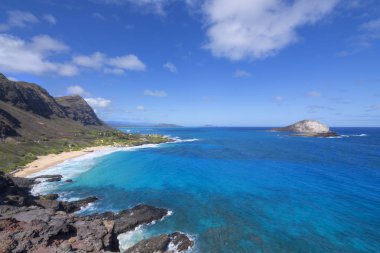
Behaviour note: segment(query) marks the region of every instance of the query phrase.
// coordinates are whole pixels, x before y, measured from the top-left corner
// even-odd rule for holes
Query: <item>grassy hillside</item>
[[[7,141],[8,142],[0,142],[0,171],[9,172],[34,160],[40,155],[44,155],[53,153],[57,154],[66,151],[79,150],[86,147],[109,145],[120,146],[129,146],[140,145],[150,143],[160,143],[170,141],[166,138],[158,135],[143,135],[122,133],[116,130],[98,131],[100,130],[83,130],[75,132],[74,131],[72,136],[65,137],[61,136],[52,138],[44,138],[32,140],[28,139]]]
[[[139,145],[149,143],[161,143],[169,140],[164,137],[156,135],[140,135],[123,133],[110,127],[100,120],[92,109],[81,96],[69,96],[58,98],[54,98],[44,89],[36,84],[21,82],[15,82],[8,80],[5,76],[0,73],[0,171],[9,172],[34,160],[40,155],[81,149],[89,146],[111,145],[122,146]]]

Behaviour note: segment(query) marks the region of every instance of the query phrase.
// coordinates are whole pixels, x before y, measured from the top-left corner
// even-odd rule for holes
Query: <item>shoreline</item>
[[[95,146],[93,147],[88,147],[81,150],[75,151],[67,151],[57,154],[50,154],[42,156],[38,156],[36,160],[24,166],[20,169],[12,173],[11,172],[12,176],[25,178],[35,173],[42,171],[59,164],[64,162],[67,160],[75,158],[97,151],[108,149],[114,146]]]

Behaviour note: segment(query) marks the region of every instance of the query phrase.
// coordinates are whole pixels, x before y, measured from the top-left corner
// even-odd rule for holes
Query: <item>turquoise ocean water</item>
[[[58,192],[64,200],[96,195],[100,198],[98,202],[85,208],[82,213],[117,211],[142,203],[169,209],[174,213],[165,219],[119,237],[124,247],[150,236],[177,231],[188,233],[196,242],[192,252],[260,252],[361,253],[380,252],[380,128],[342,128],[332,129],[344,135],[340,138],[314,138],[292,137],[282,133],[267,132],[260,128],[174,128],[170,129],[122,128],[123,132],[156,133],[178,137],[181,141],[174,143],[148,146],[129,149],[105,151],[74,159],[49,170],[43,173],[61,173],[67,178],[73,178],[74,183],[52,183],[35,188],[34,193]]]

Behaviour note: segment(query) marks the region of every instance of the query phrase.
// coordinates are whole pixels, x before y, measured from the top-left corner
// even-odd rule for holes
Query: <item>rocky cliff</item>
[[[58,117],[66,117],[65,113],[57,102],[46,90],[39,86],[35,84],[24,82],[16,82],[8,80],[3,74],[0,74],[0,100],[16,107],[23,110],[48,118],[54,115]]]
[[[8,137],[22,137],[32,139],[36,136],[55,136],[60,134],[69,137],[74,130],[82,130],[88,128],[109,129],[109,127],[100,120],[92,109],[82,97],[78,96],[70,96],[58,98],[54,98],[44,89],[36,84],[24,82],[17,82],[9,80],[0,72],[0,139],[4,139]]]
[[[169,214],[166,209],[143,205],[138,205],[130,209],[124,210],[117,213],[109,212],[84,216],[77,216],[74,212],[86,205],[97,200],[96,196],[77,201],[69,202],[56,200],[59,195],[53,194],[41,196],[34,196],[29,193],[31,185],[38,183],[37,178],[29,179],[11,177],[0,172],[0,252],[4,253],[23,252],[41,253],[46,252],[66,253],[107,252],[120,252],[120,247],[117,235],[133,230],[138,226],[162,219]],[[176,232],[168,235],[162,235],[144,240],[125,252],[165,252],[170,253],[187,251],[194,243],[184,234]],[[61,180],[61,175],[41,176],[53,181]]]
[[[64,111],[67,117],[71,118],[75,121],[81,122],[84,125],[93,125],[100,126],[105,124],[97,117],[97,116],[93,110],[82,97],[78,96],[67,96],[63,97],[60,97],[56,98],[56,100]]]

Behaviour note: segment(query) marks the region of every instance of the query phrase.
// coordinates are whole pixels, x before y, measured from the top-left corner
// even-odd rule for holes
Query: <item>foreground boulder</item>
[[[37,253],[62,252],[120,252],[119,243],[117,239],[118,235],[132,230],[141,225],[164,218],[169,212],[165,209],[144,205],[140,205],[117,213],[109,212],[84,216],[78,216],[73,213],[89,203],[96,201],[97,197],[90,197],[83,200],[72,202],[57,201],[57,195],[53,194],[38,197],[31,195],[28,186],[36,179],[19,179],[0,173],[0,252],[33,252]],[[174,233],[163,238],[155,247],[166,250],[171,242],[180,251],[186,250],[194,244],[185,235],[178,233]],[[131,251],[135,252],[156,252],[154,251]],[[142,245],[142,241],[136,245]],[[47,178],[58,178],[55,176]]]
[[[315,120],[303,120],[293,124],[285,127],[272,129],[272,131],[281,132],[291,132],[298,136],[320,137],[329,137],[336,136],[338,135],[334,132],[330,131],[329,127]]]

